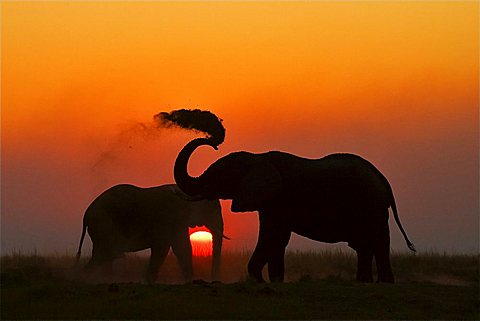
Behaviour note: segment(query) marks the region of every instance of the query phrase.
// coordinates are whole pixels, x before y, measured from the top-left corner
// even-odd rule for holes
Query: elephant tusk
[[[220,229],[210,229],[210,232],[214,235],[218,237],[220,237],[227,240],[231,240],[231,238],[230,238],[224,234],[223,233]]]

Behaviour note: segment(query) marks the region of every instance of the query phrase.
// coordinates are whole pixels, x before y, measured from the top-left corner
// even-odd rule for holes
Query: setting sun
[[[190,235],[190,239],[192,244],[192,252],[194,256],[211,256],[212,254],[212,235],[210,232],[204,231],[199,231],[195,232]]]

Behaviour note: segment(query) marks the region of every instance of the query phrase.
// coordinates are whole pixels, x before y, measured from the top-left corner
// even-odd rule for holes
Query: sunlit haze
[[[173,164],[179,151],[196,134],[176,129],[155,130],[149,127],[156,113],[182,108],[199,108],[212,111],[221,118],[226,129],[225,141],[218,149],[199,148],[189,162],[191,175],[200,175],[213,161],[231,152],[242,150],[257,152],[279,150],[310,158],[319,158],[334,152],[355,153],[369,160],[383,172],[392,185],[402,224],[419,251],[477,253],[479,244],[479,150],[478,146],[479,94],[479,19],[477,2],[422,1],[254,2],[12,2],[2,2],[1,79],[1,243],[2,255],[12,251],[50,253],[75,253],[81,233],[83,213],[94,198],[113,184],[128,183],[144,187],[173,183]],[[230,201],[222,201],[226,235],[232,239],[223,241],[225,250],[253,250],[257,239],[258,213],[230,213]],[[316,250],[347,246],[322,244],[294,235],[289,244],[289,250]],[[390,218],[391,246],[394,251],[408,251],[393,218]],[[88,239],[84,252],[92,245]]]

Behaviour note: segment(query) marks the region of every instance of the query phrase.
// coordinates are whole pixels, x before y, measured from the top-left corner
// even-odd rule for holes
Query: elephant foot
[[[269,276],[270,282],[273,283],[283,283],[284,281],[284,276],[282,275],[278,275],[274,276]]]
[[[249,274],[249,280],[253,281],[257,283],[263,283],[267,282],[263,279],[261,272],[260,274]]]
[[[208,284],[208,282],[202,279],[195,279],[189,282],[186,283],[191,283],[197,285],[204,285]]]
[[[155,283],[157,278],[157,275],[156,274],[148,273],[147,274],[145,278],[145,282],[150,285]]]
[[[358,274],[356,280],[358,281],[356,282],[365,283],[373,283],[373,277],[370,275],[364,275]]]
[[[151,285],[153,285],[155,282],[156,281],[150,278],[146,278],[145,280],[146,284]]]
[[[258,283],[265,283],[265,281],[263,278],[262,271],[263,265],[262,268],[258,269],[258,267],[253,265],[254,264],[249,263],[248,269],[248,273],[249,279],[254,281]]]
[[[395,283],[394,278],[394,276],[392,275],[387,275],[381,276],[379,275],[377,282],[378,283],[391,283],[391,284]]]

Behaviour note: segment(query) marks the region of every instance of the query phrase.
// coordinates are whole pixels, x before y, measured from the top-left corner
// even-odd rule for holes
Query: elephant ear
[[[282,184],[282,179],[280,174],[276,168],[269,162],[265,160],[262,160],[250,166],[250,169],[240,182],[235,196],[232,200],[231,208],[232,212],[239,212],[256,211],[275,199],[275,198],[280,192]]]

